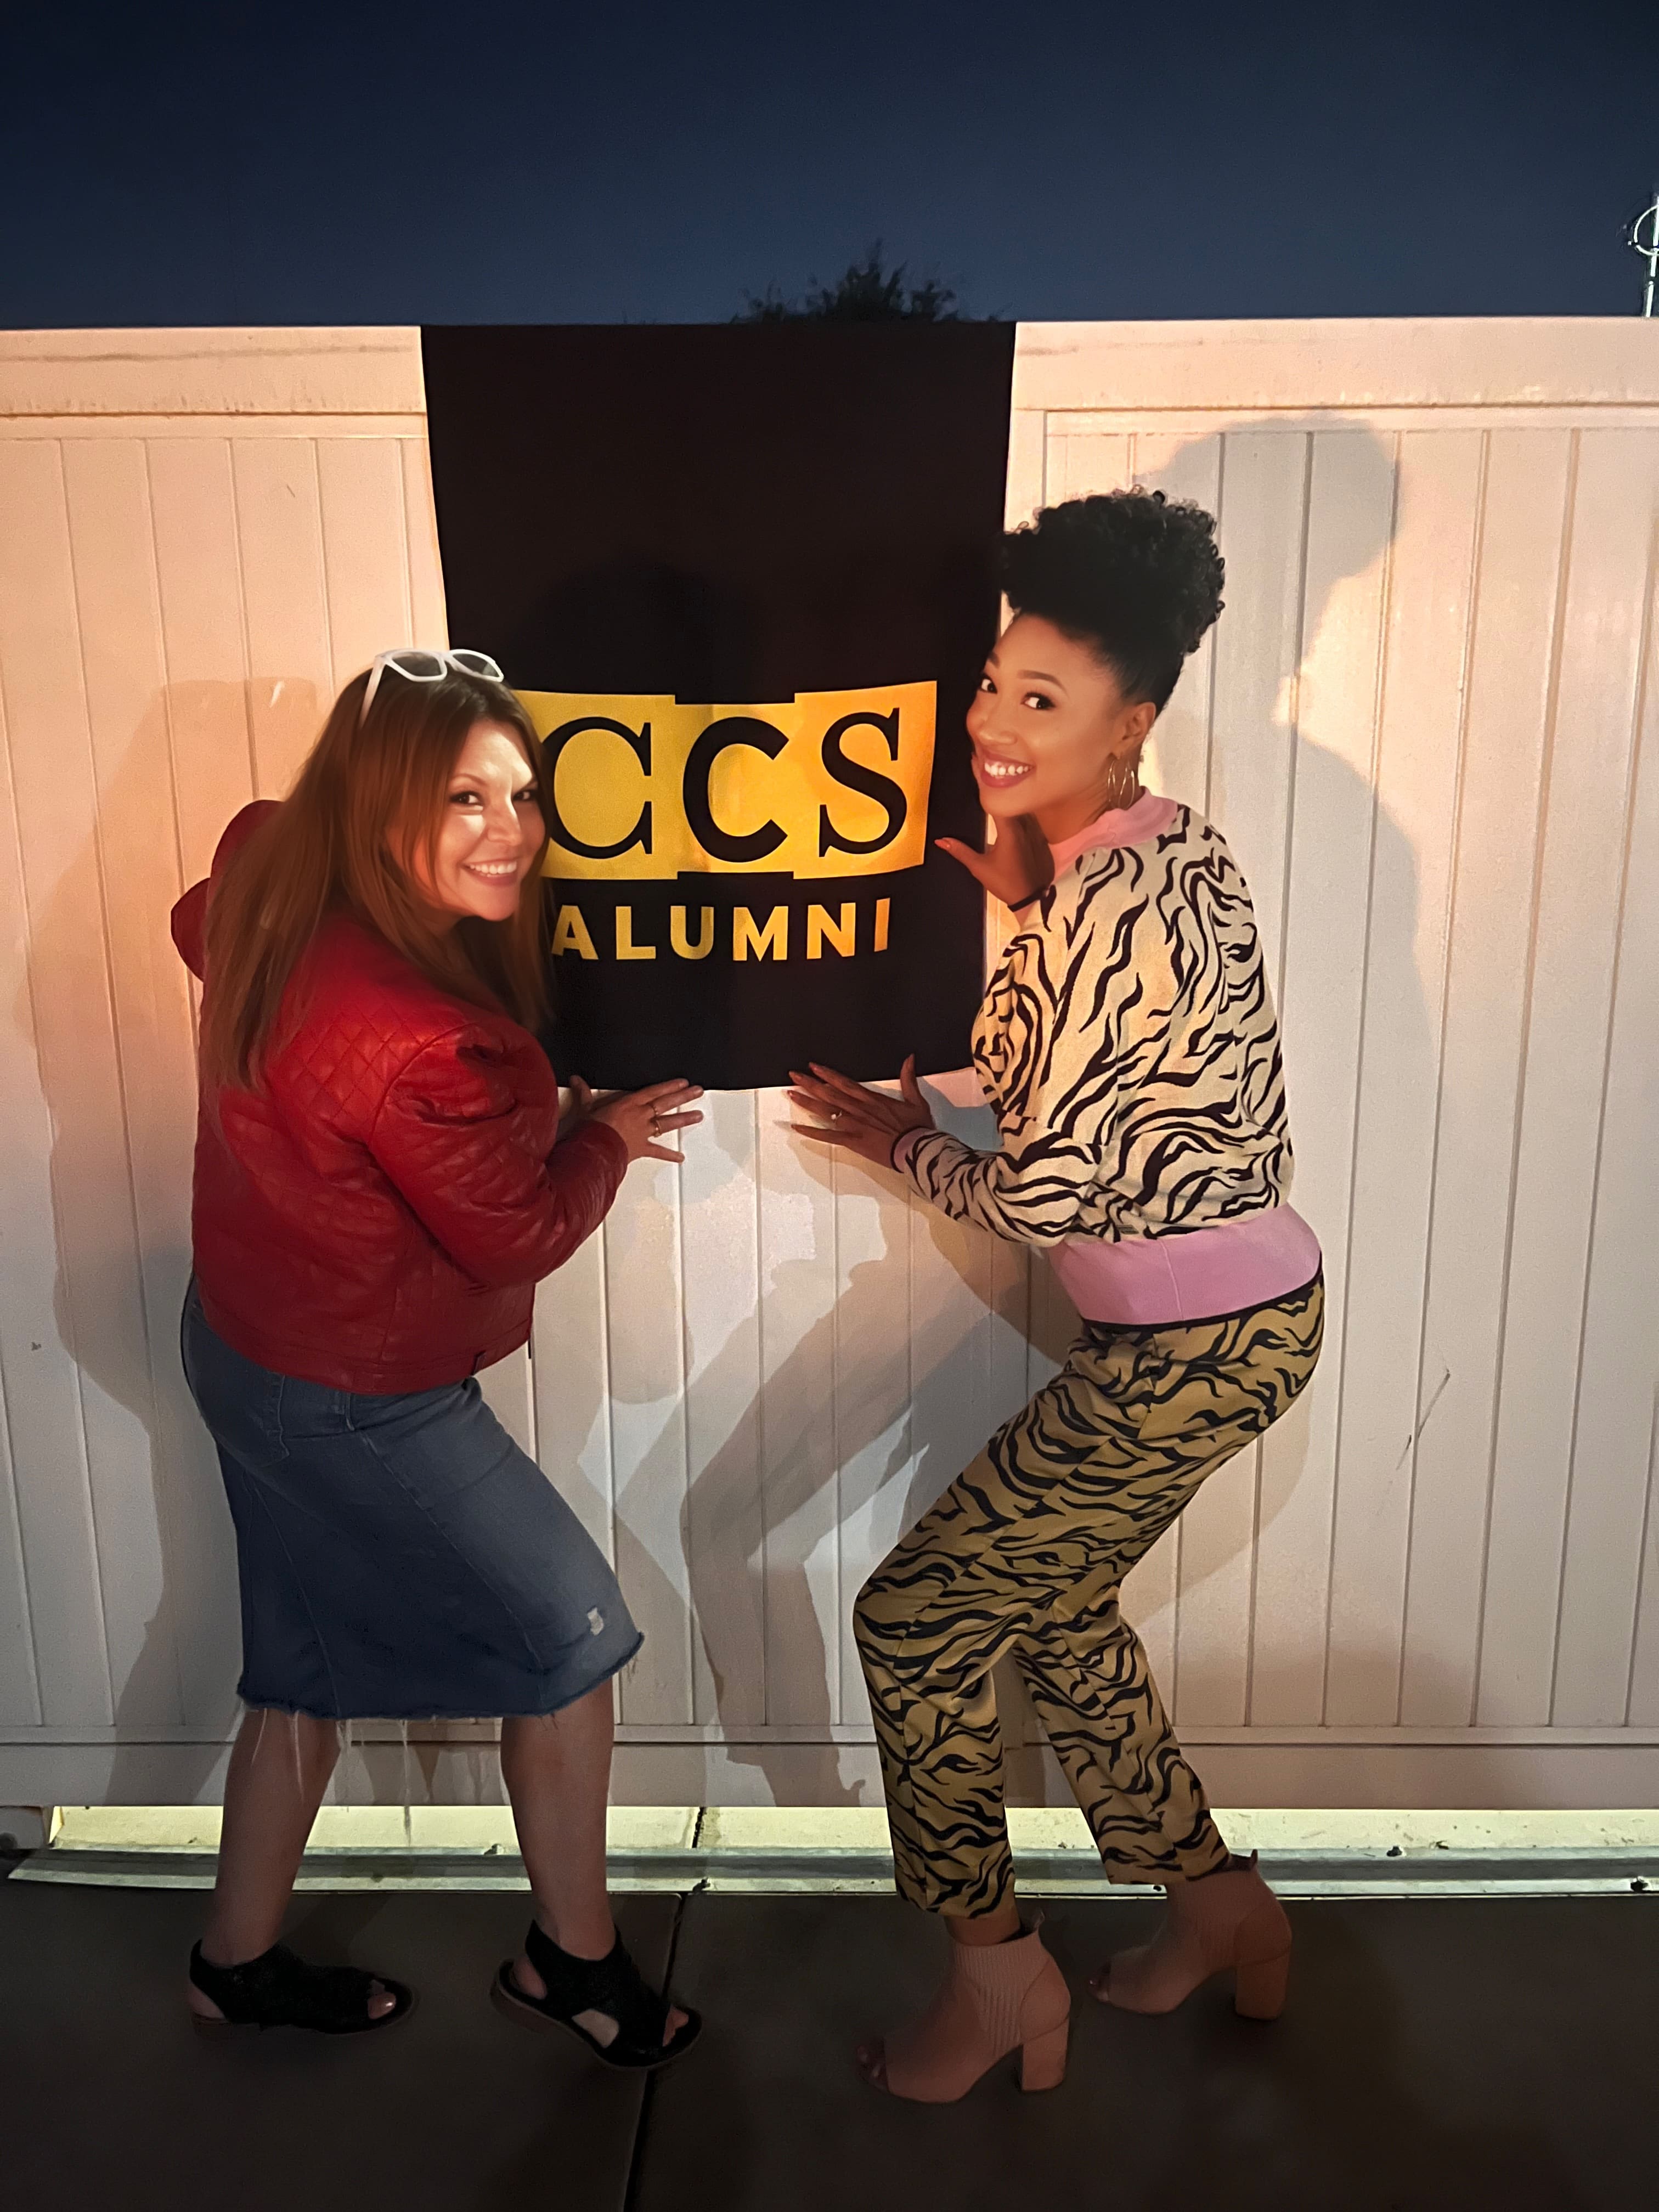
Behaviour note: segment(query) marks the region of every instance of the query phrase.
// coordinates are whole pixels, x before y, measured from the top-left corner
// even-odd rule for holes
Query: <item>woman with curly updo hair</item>
[[[945,1212],[1045,1252],[1084,1324],[1064,1368],[1011,1420],[874,1572],[858,1596],[854,1623],[881,1757],[900,1893],[944,1919],[952,1939],[947,1982],[919,2021],[859,2055],[868,2079],[901,2098],[951,2102],[1016,2047],[1027,2090],[1055,2086],[1065,2071],[1071,1997],[1014,1895],[992,1668],[1014,1660],[1115,1881],[1163,1884],[1169,1904],[1153,1941],[1112,1957],[1090,1984],[1096,1998],[1133,2013],[1169,2012],[1214,1973],[1233,1971],[1239,2012],[1271,2019],[1285,2002],[1291,1931],[1254,1861],[1231,1856],[1171,1731],[1139,1641],[1118,1609],[1121,1582],[1212,1474],[1278,1419],[1310,1379],[1320,1350],[1322,1291],[1318,1242],[1286,1202],[1292,1165],[1277,1024],[1247,887],[1220,833],[1188,806],[1140,787],[1141,751],[1185,662],[1220,612],[1224,569],[1208,514],[1139,488],[1058,505],[1005,539],[1004,582],[1013,617],[989,656],[968,723],[978,786],[996,838],[982,854],[950,840],[945,846],[1018,920],[975,1025],[974,1060],[1000,1125],[1000,1149],[980,1153],[936,1127],[908,1062],[896,1098],[815,1065],[791,1095],[824,1139],[902,1176]]]

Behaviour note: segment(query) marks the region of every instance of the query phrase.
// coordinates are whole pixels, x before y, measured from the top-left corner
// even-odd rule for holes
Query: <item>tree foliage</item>
[[[775,282],[761,295],[746,295],[744,308],[732,319],[747,323],[779,323],[802,320],[870,323],[904,320],[944,322],[966,319],[954,289],[932,276],[911,283],[907,264],[886,266],[881,241],[875,242],[862,258],[853,261],[838,278],[827,285],[812,277],[803,299],[786,298]]]

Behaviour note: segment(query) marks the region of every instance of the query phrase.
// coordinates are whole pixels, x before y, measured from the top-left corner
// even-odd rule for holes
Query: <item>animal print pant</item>
[[[1001,1743],[990,1669],[1011,1654],[1115,1881],[1153,1881],[1199,1875],[1227,1861],[1200,1782],[1181,1755],[1137,1637],[1118,1611],[1121,1580],[1177,1516],[1205,1478],[1283,1414],[1312,1374],[1321,1344],[1324,1292],[1321,1282],[1237,1317],[1152,1330],[1091,1325],[1055,1378],[1006,1425],[870,1577],[855,1604],[855,1629],[881,1755],[899,1893],[931,1911],[971,1917],[994,1911],[1010,1893],[1012,1873],[1005,1818]]]

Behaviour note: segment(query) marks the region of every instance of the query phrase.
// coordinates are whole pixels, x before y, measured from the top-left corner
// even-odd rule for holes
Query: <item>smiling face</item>
[[[508,921],[517,909],[521,885],[535,864],[546,835],[537,784],[517,734],[501,723],[482,720],[472,725],[451,769],[434,854],[430,858],[418,838],[408,859],[410,872],[428,899],[451,917],[471,916],[494,922]]]
[[[1051,845],[1077,833],[1106,811],[1127,769],[1132,771],[1158,712],[1150,701],[1126,702],[1115,672],[1091,649],[1036,615],[1018,615],[1010,623],[988,660],[966,722],[974,749],[974,770],[984,810],[997,819],[1032,815]]]

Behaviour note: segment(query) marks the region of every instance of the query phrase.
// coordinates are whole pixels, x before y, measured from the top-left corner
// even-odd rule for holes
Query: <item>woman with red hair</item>
[[[597,1103],[579,1080],[562,1122],[556,1079],[533,1034],[544,976],[538,883],[550,803],[539,744],[524,708],[483,654],[393,653],[346,685],[287,800],[245,808],[223,837],[210,876],[174,908],[174,941],[204,986],[193,1213],[194,1278],[182,1322],[185,1376],[217,1448],[237,1536],[246,1714],[230,1760],[214,1907],[190,1964],[190,2005],[201,2021],[358,2032],[395,2022],[414,2001],[398,1982],[305,1963],[277,1940],[300,1858],[350,1717],[502,1717],[501,1762],[536,1906],[522,1954],[497,1973],[495,2000],[521,2016],[571,2028],[612,2065],[654,2066],[687,2049],[700,2023],[643,1984],[613,1927],[605,1886],[605,1821],[612,1735],[612,1677],[641,1644],[607,1562],[568,1505],[483,1404],[476,1375],[527,1341],[535,1285],[598,1228],[633,1159],[679,1159],[665,1138],[701,1118],[680,1080]]]

